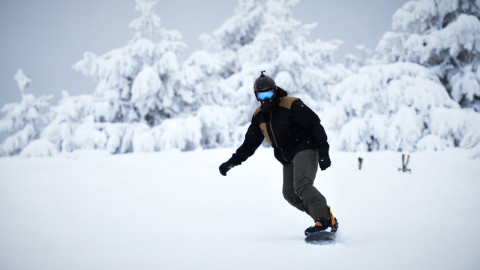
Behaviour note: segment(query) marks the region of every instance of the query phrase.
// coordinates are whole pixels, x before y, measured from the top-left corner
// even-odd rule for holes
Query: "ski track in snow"
[[[0,269],[322,269],[480,269],[478,253],[480,249],[480,184],[478,180],[480,160],[469,159],[466,150],[450,149],[440,152],[412,153],[410,163],[411,173],[400,173],[401,154],[392,152],[360,153],[335,152],[331,154],[333,165],[326,171],[318,173],[315,185],[326,197],[340,225],[336,243],[328,245],[311,245],[304,243],[303,230],[313,223],[307,216],[290,206],[282,197],[282,167],[274,158],[271,149],[261,149],[241,166],[233,168],[225,178],[218,173],[218,166],[230,157],[234,149],[217,149],[191,152],[168,151],[157,153],[110,156],[100,151],[81,151],[49,158],[25,159],[17,157],[0,159]],[[358,156],[364,157],[364,166],[360,172],[357,167]]]

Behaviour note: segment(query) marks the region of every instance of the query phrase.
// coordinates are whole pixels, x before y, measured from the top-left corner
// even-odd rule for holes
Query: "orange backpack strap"
[[[261,107],[259,106],[254,113],[254,117],[255,116],[261,111]]]

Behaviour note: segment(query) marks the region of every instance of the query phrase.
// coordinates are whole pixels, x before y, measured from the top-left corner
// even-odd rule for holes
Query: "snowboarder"
[[[283,196],[291,205],[306,213],[314,219],[315,225],[305,229],[305,236],[316,232],[323,231],[330,227],[333,233],[337,230],[338,224],[330,209],[325,198],[313,185],[319,164],[322,171],[327,169],[331,164],[329,153],[329,145],[327,141],[327,136],[318,116],[298,98],[290,97],[285,90],[277,86],[271,77],[265,75],[263,70],[260,76],[255,80],[254,91],[256,98],[261,104],[254,114],[242,145],[236,151],[228,161],[220,165],[219,169],[221,174],[225,176],[229,170],[247,160],[257,150],[265,137],[274,150],[274,156],[283,166]]]

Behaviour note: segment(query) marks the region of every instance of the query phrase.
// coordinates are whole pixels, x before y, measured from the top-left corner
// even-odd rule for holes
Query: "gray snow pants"
[[[317,149],[308,149],[299,152],[295,155],[291,163],[289,163],[283,166],[283,196],[289,203],[298,209],[305,212],[315,220],[322,218],[329,218],[330,216],[326,200],[324,196],[313,186],[314,181],[318,168],[318,164],[319,158]]]

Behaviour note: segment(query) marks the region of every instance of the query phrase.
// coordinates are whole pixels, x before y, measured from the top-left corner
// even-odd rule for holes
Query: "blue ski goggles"
[[[269,90],[258,92],[256,92],[256,95],[257,99],[261,101],[261,100],[270,99],[274,96],[275,92],[274,89],[269,89]]]

